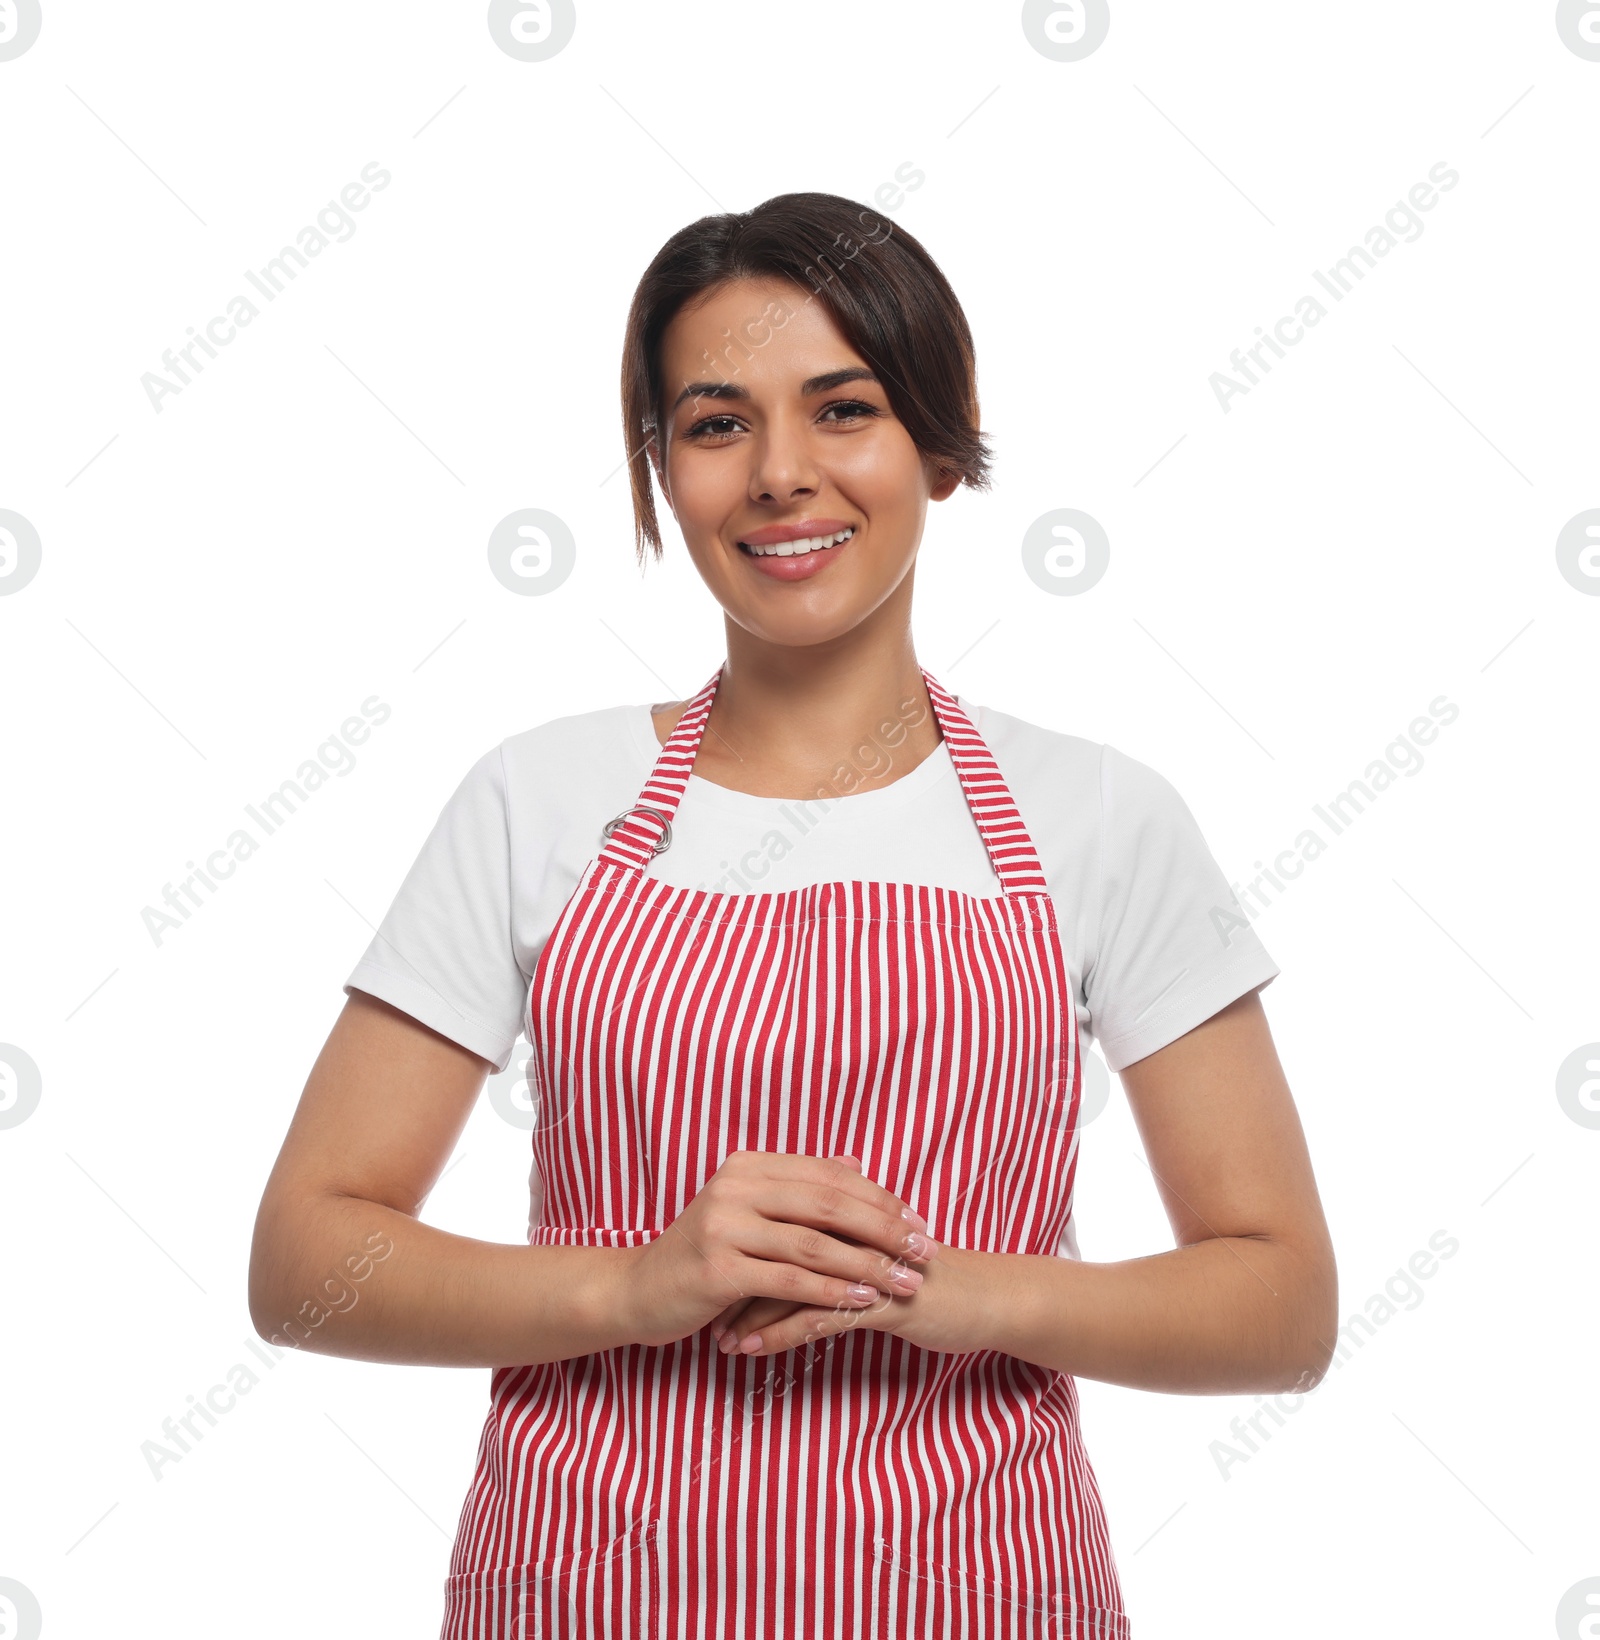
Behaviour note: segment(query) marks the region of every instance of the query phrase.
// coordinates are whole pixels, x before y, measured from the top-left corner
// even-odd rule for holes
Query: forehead
[[[784,389],[827,370],[864,363],[836,323],[826,303],[805,288],[779,279],[743,279],[724,283],[684,305],[663,332],[660,357],[663,391],[669,405],[686,381],[731,380],[755,393]]]

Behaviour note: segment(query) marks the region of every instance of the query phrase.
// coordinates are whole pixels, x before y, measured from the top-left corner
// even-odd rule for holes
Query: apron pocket
[[[907,1553],[880,1539],[874,1545],[875,1571],[873,1589],[877,1633],[884,1635],[955,1630],[964,1634],[982,1618],[981,1632],[1014,1636],[1019,1640],[1128,1640],[1130,1630],[1125,1614],[1100,1607],[1086,1607],[1065,1594],[1003,1582]]]
[[[457,1640],[484,1635],[501,1640],[585,1640],[597,1633],[616,1632],[646,1640],[660,1640],[657,1613],[659,1580],[658,1543],[660,1519],[640,1523],[602,1543],[516,1567],[450,1576],[446,1581],[446,1614],[440,1640]]]

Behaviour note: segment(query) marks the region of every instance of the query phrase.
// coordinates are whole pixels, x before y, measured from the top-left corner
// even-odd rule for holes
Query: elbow
[[[248,1307],[252,1326],[258,1337],[280,1350],[309,1346],[322,1313],[317,1299],[295,1301],[292,1296],[292,1272],[286,1269],[284,1262],[270,1247],[252,1253],[248,1283]]]
[[[258,1337],[268,1341],[281,1341],[285,1313],[284,1302],[290,1274],[287,1231],[290,1219],[269,1194],[262,1199],[254,1228],[247,1273],[247,1304],[251,1322]]]
[[[247,1282],[247,1302],[251,1324],[258,1337],[266,1340],[278,1327],[270,1318],[279,1311],[272,1285],[268,1278],[267,1269],[269,1261],[266,1251],[262,1248],[258,1237],[250,1258]]]
[[[1294,1260],[1290,1297],[1291,1322],[1284,1330],[1285,1348],[1279,1352],[1272,1384],[1263,1386],[1265,1390],[1282,1394],[1306,1394],[1318,1387],[1334,1362],[1338,1333],[1338,1285],[1336,1265],[1331,1245],[1325,1245]]]
[[[278,1347],[328,1349],[325,1324],[353,1308],[375,1267],[393,1253],[395,1244],[381,1217],[372,1216],[373,1201],[333,1191],[268,1193],[258,1213],[250,1254],[247,1284],[248,1311],[257,1336]],[[351,1250],[340,1252],[361,1230],[346,1223],[352,1203],[365,1210],[365,1222],[376,1224]],[[342,1324],[327,1331],[342,1337]]]
[[[1332,1362],[1334,1351],[1331,1344],[1318,1336],[1308,1347],[1288,1358],[1273,1376],[1270,1382],[1264,1382],[1258,1392],[1281,1395],[1305,1395],[1318,1388],[1324,1379]]]
[[[265,1340],[281,1329],[281,1315],[272,1290],[262,1274],[257,1260],[252,1258],[248,1282],[248,1308],[252,1326],[258,1337]],[[272,1316],[279,1315],[278,1321],[274,1322]]]

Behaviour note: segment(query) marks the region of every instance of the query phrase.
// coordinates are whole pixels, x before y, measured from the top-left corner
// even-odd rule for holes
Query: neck
[[[938,747],[942,737],[907,630],[893,644],[793,647],[764,643],[729,622],[727,661],[700,744],[695,773],[723,785],[761,795],[797,797],[838,796],[886,785],[910,772]]]

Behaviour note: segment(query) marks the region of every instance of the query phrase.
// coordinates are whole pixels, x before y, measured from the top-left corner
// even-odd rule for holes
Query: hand
[[[730,1155],[661,1235],[633,1250],[620,1280],[617,1302],[630,1317],[629,1336],[643,1344],[668,1344],[699,1330],[734,1301],[756,1298],[823,1308],[858,1310],[881,1300],[885,1292],[914,1290],[921,1277],[905,1268],[906,1238],[916,1230],[905,1202],[861,1173],[859,1159],[741,1150]],[[938,1245],[929,1242],[918,1258],[933,1258]]]
[[[945,1245],[928,1269],[924,1283],[913,1296],[887,1295],[870,1305],[824,1307],[757,1299],[729,1307],[739,1315],[720,1332],[719,1345],[723,1352],[766,1356],[813,1343],[849,1329],[861,1327],[892,1333],[925,1349],[948,1352],[967,1352],[996,1347],[997,1323],[1009,1306],[1006,1283],[1017,1275],[1012,1257]]]
[[[772,1298],[746,1297],[735,1300],[711,1322],[710,1327],[722,1353],[754,1353],[763,1348],[767,1331],[776,1323],[803,1312],[812,1313],[816,1308],[804,1302]]]
[[[771,1353],[789,1345],[764,1345],[763,1330],[798,1313],[817,1314],[821,1312],[801,1301],[752,1296],[736,1299],[711,1322],[711,1329],[722,1353]],[[923,1262],[937,1255],[938,1246],[926,1237],[927,1222],[912,1209],[904,1214],[912,1229],[924,1235],[925,1250],[913,1252],[908,1249],[895,1268],[895,1287],[902,1292],[914,1290],[923,1280],[922,1273],[906,1270],[905,1258]],[[870,1312],[853,1305],[846,1308],[849,1314],[863,1316]],[[860,1169],[859,1158],[842,1157],[836,1159]],[[852,1245],[862,1245],[841,1236]]]
[[[776,1323],[814,1307],[803,1301],[750,1296],[735,1299],[710,1324],[722,1353],[770,1353],[764,1348],[766,1331]],[[925,1235],[928,1226],[921,1215],[908,1210],[910,1228]],[[923,1262],[937,1254],[937,1244],[930,1242],[927,1253],[906,1252],[904,1257]],[[915,1284],[896,1283],[899,1292],[908,1293],[921,1285],[923,1276],[914,1270]],[[860,1169],[859,1158],[842,1157],[836,1159]],[[861,1306],[851,1305],[851,1313],[862,1314]]]

